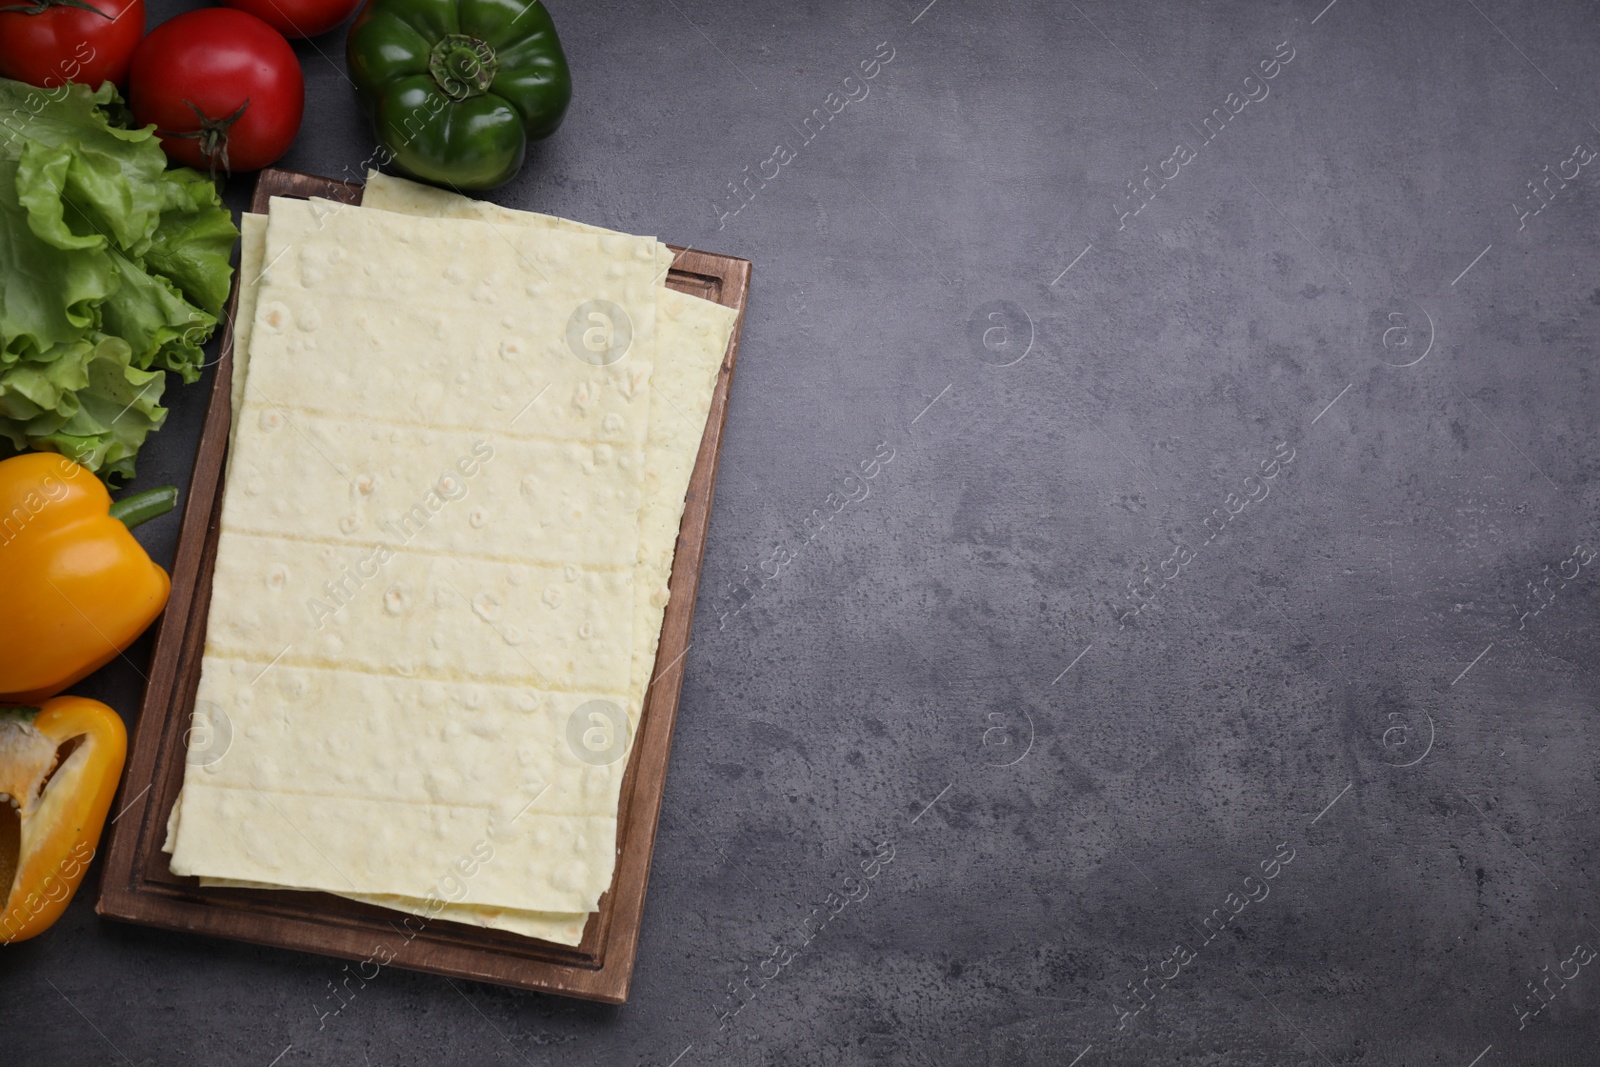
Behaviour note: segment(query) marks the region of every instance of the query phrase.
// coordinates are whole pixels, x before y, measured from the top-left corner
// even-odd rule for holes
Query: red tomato
[[[145,16],[144,0],[32,0],[0,15],[0,76],[54,89],[67,80],[97,87],[107,80],[121,84],[126,78],[130,60],[144,30]]]
[[[304,104],[304,80],[297,58],[285,38],[261,20],[242,11],[220,8],[187,11],[156,27],[135,50],[129,80],[129,104],[139,125],[155,124],[168,158],[185,165],[217,172],[257,170],[274,162],[288,150],[300,127]]]
[[[247,12],[261,19],[290,39],[314,37],[334,29],[346,20],[361,4],[363,0],[221,0],[223,6]]]

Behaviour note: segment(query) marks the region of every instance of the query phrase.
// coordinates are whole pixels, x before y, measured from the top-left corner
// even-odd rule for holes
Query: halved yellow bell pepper
[[[55,453],[29,453],[0,462],[0,653],[0,702],[32,704],[53,696],[113,659],[148,627],[164,608],[171,588],[168,573],[152,562],[129,531],[132,526],[170,510],[177,497],[173,487],[148,491],[113,504],[105,487],[90,471]]]
[[[0,708],[0,889],[4,902],[0,917],[0,945],[30,939],[51,926],[69,904],[95,852],[122,770],[126,753],[126,732],[120,717],[105,704],[86,698],[67,696],[50,699],[40,708]]]

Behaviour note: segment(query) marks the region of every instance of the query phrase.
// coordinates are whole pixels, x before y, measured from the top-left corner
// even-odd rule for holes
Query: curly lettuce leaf
[[[220,314],[231,288],[230,256],[240,234],[210,179],[191,169],[169,171],[167,182],[171,198],[168,209],[163,212],[143,261],[148,269],[174,283],[188,300],[214,317]]]
[[[65,195],[74,161],[73,153],[68,147],[27,144],[17,161],[15,180],[18,199],[27,212],[28,225],[36,237],[48,244],[64,250],[103,249],[110,247],[110,239],[98,231],[79,234],[73,231],[66,218],[69,208],[81,219],[88,220],[75,205],[70,205]]]
[[[132,349],[132,365],[141,369],[158,368],[179,373],[187,384],[198,380],[203,360],[202,346],[216,325],[216,318],[188,303],[176,287],[162,277],[146,273],[130,260],[118,254],[113,258],[121,283],[116,292],[100,306],[101,327],[105,332],[124,339]]]
[[[131,349],[120,338],[102,337],[93,347],[86,362],[68,373],[84,378],[84,384],[73,389],[66,404],[45,410],[6,390],[5,381],[0,383],[0,433],[17,448],[59,452],[106,478],[133,478],[135,471],[134,459],[149,433],[163,425],[167,412],[160,405],[165,379],[161,371],[144,371],[130,365]],[[72,360],[60,359],[39,366],[50,368],[70,366]]]
[[[131,130],[114,127],[107,120],[103,107],[115,99],[114,87],[108,84],[95,91],[69,82],[54,90],[42,90],[17,82],[0,80],[0,113],[12,116],[3,126],[10,136],[0,144],[0,158],[20,159],[28,151],[54,150],[67,152],[73,161],[63,184],[55,184],[53,195],[68,205],[69,224],[75,233],[100,235],[127,252],[141,256],[170,197],[164,178],[167,162],[153,127]],[[19,115],[26,117],[19,126],[13,124]]]
[[[0,433],[17,447],[61,450],[105,477],[131,476],[136,450],[166,416],[159,404],[166,370],[195,382],[231,283],[230,255],[238,232],[209,179],[189,169],[169,169],[152,128],[122,129],[120,102],[110,84],[94,90],[73,83],[48,91],[0,78]]]
[[[118,279],[109,256],[103,250],[59,247],[40,238],[29,226],[28,212],[21,206],[17,185],[18,163],[0,158],[0,280],[0,374],[6,365],[82,338],[97,322],[97,307],[117,289]]]
[[[64,417],[77,410],[76,394],[89,385],[88,364],[95,355],[98,346],[86,338],[61,345],[47,354],[49,359],[19,362],[0,376],[0,416],[26,424],[46,412],[60,412]]]

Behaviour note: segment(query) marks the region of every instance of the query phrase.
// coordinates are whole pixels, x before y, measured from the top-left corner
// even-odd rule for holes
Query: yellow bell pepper
[[[30,453],[0,462],[0,583],[5,607],[0,612],[0,702],[33,704],[54,695],[106,664],[136,639],[163,610],[171,588],[168,573],[152,562],[129,531],[132,526],[172,509],[177,491],[171,487],[148,491],[113,504],[105,486],[84,467],[53,453]]]
[[[0,890],[5,891],[0,921],[0,945],[30,939],[51,926],[69,904],[95,852],[122,771],[126,752],[126,732],[120,717],[108,706],[87,698],[64,696],[49,700],[40,708],[0,708]]]

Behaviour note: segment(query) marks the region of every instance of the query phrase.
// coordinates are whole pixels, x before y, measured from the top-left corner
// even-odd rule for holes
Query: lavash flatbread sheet
[[[646,445],[646,483],[640,521],[638,564],[635,571],[635,645],[630,679],[629,715],[642,708],[669,594],[668,586],[685,499],[719,373],[737,318],[736,310],[664,288],[672,253],[663,246],[657,314],[658,359],[652,379],[653,399]],[[429,216],[479,219],[496,225],[559,229],[605,234],[614,232],[556,217],[474,201],[460,195],[372,172],[363,199],[364,206]],[[358,896],[361,900],[423,915],[435,915],[461,922],[491,927],[576,945],[587,916],[532,915],[504,912],[489,916],[473,906],[393,897],[382,899]]]
[[[224,709],[233,727],[233,756],[190,768],[172,843],[175,872],[333,891],[430,896],[476,840],[494,840],[497,861],[480,865],[460,899],[483,906],[575,913],[591,910],[611,879],[618,767],[584,765],[537,715],[564,721],[589,698],[628,699],[637,521],[601,527],[593,518],[638,514],[654,349],[655,241],[572,233],[504,236],[479,223],[350,210],[319,213],[302,201],[273,201],[227,500],[199,702]],[[629,358],[603,367],[575,358],[557,329],[574,309],[597,298],[625,309],[634,326]],[[462,730],[478,733],[499,757],[487,765],[452,764]],[[452,685],[447,706],[419,734],[408,716],[426,692]],[[555,465],[550,479],[494,480],[494,459]],[[386,466],[367,431],[375,423],[390,428]],[[562,527],[590,529],[574,557]],[[513,425],[524,414],[541,433],[521,434]],[[563,758],[575,765],[564,778],[547,772]],[[298,611],[303,628],[283,628]]]
[[[652,383],[653,397],[646,440],[644,504],[640,515],[638,565],[634,578],[645,599],[636,602],[633,661],[630,674],[630,713],[640,709],[654,661],[685,499],[719,373],[737,317],[734,309],[665,288],[665,275],[673,256],[664,244],[657,308],[658,361]],[[481,220],[497,227],[541,229],[616,236],[616,232],[562,218],[507,208],[371,171],[362,205],[432,217]]]
[[[630,673],[630,714],[639,709],[658,638],[681,511],[720,366],[737,316],[733,310],[666,289],[658,295],[657,321],[658,359],[651,385],[655,392],[646,440],[646,479],[636,572],[635,645]],[[560,218],[482,205],[452,194],[374,173],[365,196],[366,207],[440,217],[476,218],[496,224],[597,233],[610,233]],[[406,912],[500,929],[565,944],[578,944],[588,914],[535,912],[385,894],[342,894]],[[242,264],[263,262],[262,219],[246,225]],[[248,335],[235,352],[235,390],[238,394],[248,367]],[[241,316],[252,305],[258,268],[243,274],[249,287],[241,295]],[[672,253],[661,245],[659,277],[663,284]],[[204,884],[284,886],[224,879],[203,879]]]

